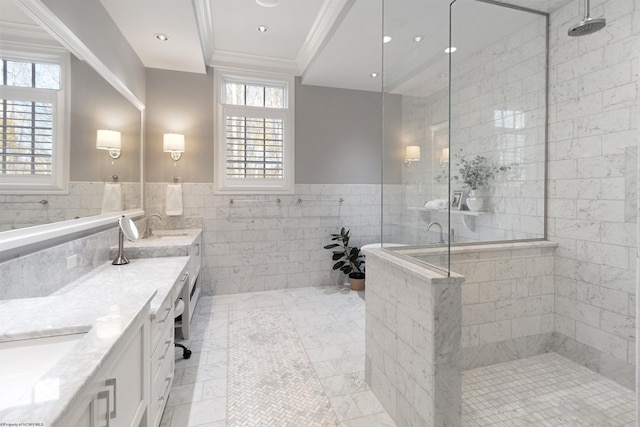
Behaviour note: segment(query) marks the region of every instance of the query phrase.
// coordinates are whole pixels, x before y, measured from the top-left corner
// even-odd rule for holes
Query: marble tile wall
[[[203,229],[202,289],[205,294],[223,294],[333,284],[344,280],[342,273],[332,272],[331,252],[322,248],[330,242],[330,234],[338,232],[341,227],[351,229],[352,244],[359,245],[380,241],[380,222],[381,186],[372,184],[316,185],[297,184],[294,195],[247,196],[214,196],[212,184],[185,183],[183,187],[184,218],[200,217]],[[164,217],[165,183],[146,183],[145,196],[148,214],[159,213]]]
[[[583,37],[567,37],[567,28],[583,19],[582,2],[573,1],[551,14],[550,27],[548,194],[548,239],[558,243],[555,266],[555,329],[559,336],[558,348],[562,354],[631,386],[636,357],[635,353],[636,247],[637,207],[638,81],[640,66],[640,5],[635,0],[604,0],[592,4],[591,17],[607,17],[607,26],[599,32]]]
[[[42,250],[0,263],[0,300],[47,296],[99,266],[110,259],[109,254],[110,248],[113,244],[117,244],[117,229],[114,223],[114,228],[93,234]],[[67,269],[67,257],[74,255],[77,255],[77,266]]]
[[[462,280],[459,276],[449,278],[380,250],[374,250],[367,253],[366,335],[365,377],[372,390],[398,426],[460,426],[461,406],[460,325],[460,284]]]
[[[453,216],[451,226],[455,231],[457,241],[491,241],[542,238],[544,234],[545,82],[545,19],[537,16],[531,24],[460,61],[454,60],[452,71],[451,100],[451,135],[450,146],[452,175],[458,175],[458,163],[455,156],[463,149],[463,154],[469,158],[479,154],[500,165],[512,165],[508,172],[498,176],[490,183],[489,195],[483,209],[491,214],[475,217],[473,227],[465,226],[462,216]],[[448,121],[448,91],[445,83],[441,83],[441,90],[433,91],[433,82],[428,81],[411,96],[403,96],[403,134],[408,144],[422,145],[424,160],[403,169],[403,205],[405,209],[402,223],[407,243],[416,244],[433,243],[424,231],[425,222],[437,221],[447,227],[448,220],[447,213],[406,210],[407,207],[422,207],[427,200],[449,198],[445,170],[440,162],[438,142],[433,140],[432,128]],[[451,188],[462,189],[463,185],[454,179]]]
[[[104,186],[104,182],[70,182],[69,194],[59,195],[0,195],[0,204],[4,207],[0,211],[0,231],[9,230],[31,226],[73,219],[78,217],[82,218],[100,214],[101,210]],[[141,207],[140,190],[140,183],[134,182],[123,182],[124,206],[127,210]],[[40,203],[45,200],[46,204]]]
[[[462,287],[462,369],[470,369],[536,355],[550,351],[554,329],[554,244],[546,242],[507,244],[485,245],[479,247],[453,248],[451,255],[451,270],[466,277]],[[423,255],[414,254],[414,258],[436,265],[446,265],[446,255],[427,255],[431,250],[427,249]]]

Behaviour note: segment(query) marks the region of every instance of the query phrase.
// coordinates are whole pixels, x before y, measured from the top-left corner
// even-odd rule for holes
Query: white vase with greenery
[[[487,188],[490,180],[498,173],[508,171],[511,166],[501,165],[497,165],[487,158],[480,155],[476,155],[469,159],[462,153],[463,149],[460,149],[460,153],[455,155],[458,166],[458,174],[453,176],[454,179],[462,182],[469,191],[466,203],[469,210],[477,212],[481,210],[484,204],[484,199],[482,191]]]

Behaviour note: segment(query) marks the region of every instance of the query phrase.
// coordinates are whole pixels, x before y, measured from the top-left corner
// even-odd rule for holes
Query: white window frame
[[[295,173],[294,166],[294,98],[295,77],[269,73],[258,73],[217,67],[214,71],[214,124],[216,128],[214,143],[214,194],[293,194]],[[283,136],[283,179],[229,178],[226,174],[226,130],[225,117],[227,111],[231,114],[258,117],[284,119]],[[225,82],[229,80],[244,84],[271,85],[284,86],[285,90],[284,102],[286,108],[279,109],[225,104]]]
[[[52,63],[60,65],[60,90],[28,88],[0,85],[0,97],[30,101],[40,101],[54,103],[54,111],[52,135],[52,156],[51,175],[46,176],[22,175],[0,175],[0,194],[69,194],[70,173],[69,102],[70,60],[69,54],[66,50],[59,48],[13,42],[3,40],[0,50],[0,58],[10,60],[38,63]]]

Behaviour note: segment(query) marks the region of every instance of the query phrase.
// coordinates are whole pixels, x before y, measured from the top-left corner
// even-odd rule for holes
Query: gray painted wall
[[[298,78],[296,82],[295,159],[295,180],[296,184],[380,183],[382,128],[382,94],[380,93],[301,85]]]
[[[146,76],[147,88],[145,147],[145,182],[168,182],[175,176],[181,176],[185,182],[194,182],[209,183],[213,182],[213,69],[207,68],[207,75],[148,68]],[[164,133],[181,133],[185,135],[185,152],[180,160],[174,164],[173,160],[162,149]]]
[[[99,0],[41,0],[119,79],[144,103],[145,101],[145,70],[144,66],[134,51],[130,46],[102,5]]]
[[[70,162],[71,166],[70,177],[71,181],[102,181],[114,174],[118,175],[121,182],[140,181],[140,112],[126,99],[97,73],[84,62],[71,55],[70,124]],[[112,163],[107,151],[96,149],[96,132],[99,128],[120,131],[122,139],[122,155]]]
[[[296,79],[295,115],[295,184],[373,184],[381,182],[381,167],[382,97],[380,93],[300,85],[300,79]],[[168,182],[175,176],[181,176],[187,182],[213,182],[213,142],[214,138],[213,111],[213,73],[210,67],[206,75],[156,69],[147,69],[147,99],[145,143],[145,182]],[[390,140],[399,141],[400,115],[401,104],[399,95],[385,95],[386,120],[385,128]],[[186,150],[181,160],[174,165],[168,154],[162,152],[162,135],[169,132],[184,133]],[[389,174],[399,179],[399,169],[394,171],[392,166]]]

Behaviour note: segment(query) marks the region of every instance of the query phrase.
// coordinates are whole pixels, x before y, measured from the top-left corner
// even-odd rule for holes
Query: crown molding
[[[273,72],[295,76],[299,75],[299,69],[296,61],[278,58],[240,53],[229,51],[214,50],[208,62],[208,64],[214,67],[224,67],[239,68],[257,71]]]
[[[27,42],[38,45],[61,48],[64,47],[54,39],[44,30],[39,25],[23,23],[0,21],[0,33],[7,38],[6,39],[19,42]]]
[[[327,0],[323,5],[306,38],[296,58],[298,68],[302,74],[315,58],[327,42],[335,32],[337,28],[354,4],[356,0]]]
[[[201,48],[203,55],[204,62],[207,63],[208,58],[210,58],[214,52],[213,37],[213,27],[212,12],[210,0],[192,0],[193,7],[200,40]]]
[[[82,59],[86,62],[99,74],[135,106],[139,110],[144,110],[145,106],[143,102],[123,83],[121,79],[106,66],[41,0],[19,0],[18,5],[21,5],[24,11],[43,27],[53,37],[77,57]]]

